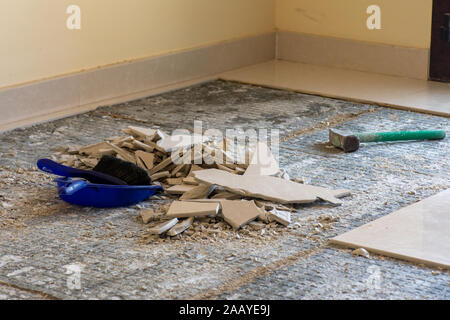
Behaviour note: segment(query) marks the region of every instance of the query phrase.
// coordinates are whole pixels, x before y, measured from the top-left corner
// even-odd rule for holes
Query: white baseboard
[[[429,69],[429,49],[413,48],[404,47],[360,41],[298,33],[285,31],[278,31],[277,36],[277,58],[283,60],[323,66],[334,67],[367,72],[391,75],[416,79],[427,80]]]
[[[94,109],[98,106],[107,104],[111,101],[124,101],[141,97],[155,89],[168,87],[172,85],[203,78],[211,78],[222,72],[271,60],[275,58],[275,32],[248,37],[161,56],[120,64],[32,83],[21,86],[0,90],[0,131],[8,130],[22,126],[66,116]]]

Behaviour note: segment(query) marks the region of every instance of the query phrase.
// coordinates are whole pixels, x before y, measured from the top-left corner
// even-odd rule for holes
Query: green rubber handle
[[[426,140],[443,139],[446,135],[445,131],[441,130],[422,130],[420,131],[409,131],[387,132],[361,133],[354,134],[360,139],[360,142],[371,142],[388,141],[411,140]]]

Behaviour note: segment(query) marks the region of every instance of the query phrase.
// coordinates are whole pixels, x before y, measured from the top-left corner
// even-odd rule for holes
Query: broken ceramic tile
[[[154,174],[150,176],[151,180],[154,181],[164,178],[168,177],[170,176],[170,172],[168,171],[161,171],[163,172],[159,172]]]
[[[183,178],[168,178],[167,180],[166,178],[166,183],[170,185],[180,185],[184,183]]]
[[[130,162],[136,164],[136,161],[134,155],[127,151],[111,143],[107,142],[106,142],[108,146],[112,149],[125,160]]]
[[[261,212],[257,206],[255,205],[254,201],[238,200],[222,200],[220,202],[224,219],[228,223],[235,229],[238,229],[249,222],[254,220],[258,217]]]
[[[149,128],[140,127],[134,126],[128,126],[129,131],[131,131],[133,135],[139,136],[142,137],[150,137],[156,133],[156,130]]]
[[[220,192],[211,197],[211,199],[220,199],[235,200],[240,199],[240,195],[235,194],[230,192],[225,191],[221,191],[223,192]]]
[[[142,142],[137,140],[133,140],[131,143],[133,144],[135,148],[140,149],[147,152],[152,153],[154,150],[154,148]]]
[[[370,258],[369,252],[365,249],[363,248],[359,248],[357,249],[352,251],[352,254],[355,255],[364,256],[362,257]]]
[[[205,216],[209,216],[216,215],[218,212],[220,207],[219,203],[207,203],[184,201],[174,201],[170,206],[168,211],[166,214],[167,217],[181,217],[179,218],[198,216],[198,217]]]
[[[214,186],[202,184],[198,185],[188,191],[186,191],[180,198],[180,200],[197,199],[207,198],[212,191],[214,190]]]
[[[152,174],[156,173],[160,171],[168,166],[172,163],[172,158],[169,156],[151,169],[149,169],[149,173]]]
[[[168,221],[158,225],[148,230],[149,232],[149,234],[162,234],[166,232],[171,229],[171,228],[177,224],[178,220],[179,219],[175,218]]]
[[[191,185],[197,185],[199,184],[197,180],[193,177],[192,176],[190,177],[183,178],[183,183]]]
[[[205,183],[219,185],[231,192],[251,197],[259,198],[282,203],[308,203],[316,201],[319,198],[330,202],[337,205],[343,203],[335,197],[349,192],[346,190],[339,190],[339,192],[321,187],[300,184],[279,178],[268,176],[262,176],[252,175],[248,176],[244,175],[243,176],[232,174],[216,169],[205,169],[207,170],[196,171],[193,173],[196,179]]]
[[[138,150],[138,151],[135,152],[135,155],[144,163],[145,167],[149,170],[153,168],[155,158],[154,154]]]
[[[202,139],[207,141],[207,137],[203,136],[200,136],[196,139],[200,139],[200,141],[194,140],[197,138],[193,135],[172,135],[170,136],[166,136],[162,139],[157,142],[157,144],[167,152],[172,152],[181,149],[189,148],[190,147],[197,143],[203,142]]]
[[[275,221],[285,226],[289,226],[289,225],[291,222],[291,213],[288,211],[281,211],[274,209],[268,213],[268,216],[270,220]]]
[[[178,223],[167,232],[168,235],[171,236],[175,236],[187,230],[192,224],[194,220],[194,217],[190,217]]]
[[[245,176],[254,175],[273,175],[278,173],[280,169],[276,160],[269,147],[264,143],[258,142],[253,153],[248,167],[244,174]]]
[[[140,211],[140,214],[144,224],[147,224],[148,222],[156,220],[162,217],[165,214],[162,212],[156,211],[153,209],[145,209]]]
[[[182,184],[180,185],[175,185],[171,187],[166,189],[166,193],[171,194],[183,194],[186,192],[191,190],[197,186],[192,185],[188,185]]]
[[[80,148],[79,151],[80,155],[81,154],[91,155],[97,152],[101,149],[111,149],[107,143],[108,142],[101,142],[95,144]]]

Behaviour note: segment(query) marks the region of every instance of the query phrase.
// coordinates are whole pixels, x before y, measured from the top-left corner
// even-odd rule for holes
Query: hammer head
[[[360,141],[358,137],[350,133],[342,131],[335,129],[330,129],[329,132],[329,142],[334,146],[338,148],[342,149],[346,152],[351,152],[355,151],[359,149]]]

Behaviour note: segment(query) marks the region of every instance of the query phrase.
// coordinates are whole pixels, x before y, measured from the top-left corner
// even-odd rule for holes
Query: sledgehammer
[[[446,135],[445,131],[441,130],[432,130],[410,131],[388,132],[358,133],[354,133],[354,134],[335,129],[329,129],[329,142],[336,147],[342,149],[346,152],[352,152],[359,149],[360,142],[372,142],[410,140],[426,140],[443,139]]]

